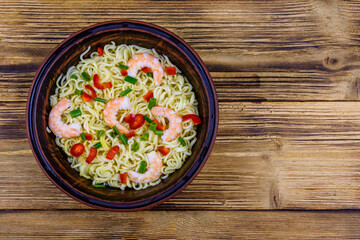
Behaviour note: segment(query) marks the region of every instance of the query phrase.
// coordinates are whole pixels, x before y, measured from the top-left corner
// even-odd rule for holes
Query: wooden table
[[[0,223],[0,237],[9,238],[133,238],[223,239],[238,238],[294,238],[305,239],[334,238],[360,238],[360,101],[360,1],[246,1],[155,1],[122,1],[116,0],[83,2],[77,1],[29,1],[1,0],[0,5]],[[27,142],[25,120],[25,110],[28,91],[36,71],[48,53],[67,36],[89,25],[114,19],[127,19],[147,21],[169,29],[187,41],[199,54],[211,72],[219,98],[220,114],[219,132],[211,156],[198,176],[181,194],[149,211],[129,213],[106,212],[90,208],[68,197],[50,182],[37,165]]]

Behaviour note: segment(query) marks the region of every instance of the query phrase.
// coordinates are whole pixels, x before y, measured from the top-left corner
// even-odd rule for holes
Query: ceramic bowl
[[[70,36],[57,46],[47,57],[37,72],[30,89],[27,105],[27,128],[28,138],[34,155],[38,163],[44,172],[55,185],[71,197],[85,204],[102,209],[118,211],[133,211],[152,207],[174,196],[184,189],[195,177],[204,165],[211,151],[216,137],[218,122],[218,104],[215,89],[209,73],[201,59],[187,43],[176,35],[165,29],[148,23],[132,21],[112,21],[94,25],[84,29]],[[197,129],[197,141],[193,148],[193,152],[181,168],[164,180],[157,186],[138,191],[131,189],[122,190],[114,188],[95,188],[91,186],[91,181],[80,176],[78,172],[70,167],[65,153],[56,144],[54,135],[46,131],[50,109],[49,98],[55,91],[55,79],[61,74],[66,72],[69,67],[77,64],[82,53],[91,45],[91,50],[86,57],[96,49],[110,43],[112,40],[117,44],[133,44],[148,48],[154,48],[158,53],[167,55],[172,62],[179,68],[192,84],[199,103],[199,114],[202,122]]]

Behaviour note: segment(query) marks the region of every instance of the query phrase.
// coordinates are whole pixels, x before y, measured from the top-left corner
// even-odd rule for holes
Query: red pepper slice
[[[86,161],[89,165],[91,163],[96,156],[97,154],[97,149],[93,147],[91,147],[90,150],[90,152],[87,158],[86,157]]]
[[[165,67],[165,69],[168,75],[176,75],[176,67]]]
[[[145,122],[144,116],[142,114],[138,114],[134,115],[135,114],[131,114],[128,116],[123,118],[123,120],[129,124],[130,129],[136,129],[141,127]]]
[[[130,132],[126,134],[126,136],[129,140],[130,138],[135,136],[135,131],[130,131]]]
[[[111,82],[107,82],[103,84],[104,88],[106,89],[107,88],[111,88],[112,87],[112,83]]]
[[[126,184],[127,182],[127,174],[125,173],[121,173],[120,175],[120,179],[122,184]]]
[[[98,56],[102,56],[103,54],[103,48],[98,47],[97,49],[98,55]]]
[[[93,138],[92,134],[88,133],[86,133],[85,136],[86,140],[91,141]]]
[[[190,118],[194,123],[196,125],[197,125],[201,123],[201,119],[199,118],[200,117],[194,114],[190,114],[182,116],[182,120],[185,121],[189,120]]]
[[[155,119],[152,121],[155,122],[157,125],[156,129],[159,130],[165,131],[164,130],[166,129],[166,125],[162,125],[160,122]]]
[[[141,70],[145,73],[150,72],[152,72],[151,68],[147,67],[143,67]]]
[[[107,154],[106,157],[108,160],[112,160],[119,151],[119,147],[117,146],[115,146],[111,148]]]
[[[82,100],[85,102],[89,102],[92,98],[90,95],[85,92],[84,92],[82,96]]]
[[[124,76],[128,75],[128,73],[126,69],[122,69],[121,71],[121,75]]]
[[[95,99],[93,98],[97,97],[96,92],[90,85],[85,85],[85,88],[91,91],[92,95],[91,94],[91,99]],[[85,92],[84,93],[85,95]]]
[[[129,116],[123,118],[124,121],[128,123],[132,122],[135,117],[135,115],[133,114],[129,114]]]
[[[160,146],[158,149],[159,152],[166,156],[170,151],[170,149],[163,146]]]
[[[112,83],[111,82],[107,82],[103,84],[100,83],[100,76],[99,78],[98,74],[94,74],[93,80],[94,82],[94,86],[99,89],[104,89],[112,87]]]
[[[78,143],[76,144],[75,144],[71,147],[70,152],[72,156],[77,157],[81,156],[83,153],[85,149],[83,144],[82,143]]]
[[[136,129],[141,127],[145,122],[144,116],[141,114],[136,114],[134,119],[131,121],[130,121],[129,125],[131,129]]]
[[[150,91],[145,95],[143,96],[144,100],[148,102],[150,101],[151,100],[149,99],[154,97],[154,95],[152,91]]]

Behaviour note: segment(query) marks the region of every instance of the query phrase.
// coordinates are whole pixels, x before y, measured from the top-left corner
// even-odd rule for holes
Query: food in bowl
[[[103,187],[108,186],[122,189],[131,188],[138,190],[144,189],[156,185],[180,168],[186,160],[192,153],[192,148],[197,140],[196,126],[201,122],[198,110],[198,102],[193,91],[193,87],[177,67],[173,65],[167,56],[158,54],[154,49],[149,49],[134,45],[116,44],[112,42],[91,53],[87,59],[83,57],[91,51],[91,46],[81,55],[79,63],[75,66],[70,67],[65,75],[61,75],[57,78],[55,93],[50,96],[51,109],[48,122],[50,131],[56,135],[56,144],[62,148],[67,155],[72,168],[76,169],[81,176],[92,180],[93,187]]]
[[[43,171],[56,187],[76,200],[90,206],[105,210],[120,211],[132,211],[151,208],[177,195],[193,181],[205,164],[214,145],[218,124],[219,111],[215,88],[208,70],[198,55],[184,40],[167,30],[158,26],[143,22],[118,20],[100,23],[81,30],[68,37],[53,50],[44,61],[38,70],[31,85],[27,102],[26,119],[27,131],[30,145],[36,160]],[[186,160],[181,167],[164,179],[156,186],[140,190],[128,189],[124,191],[112,187],[100,188],[93,187],[90,180],[80,176],[78,172],[66,161],[68,157],[63,149],[56,144],[56,138],[54,134],[50,134],[45,130],[48,126],[49,114],[52,108],[49,99],[56,89],[56,80],[61,74],[65,74],[69,68],[78,64],[80,55],[90,46],[92,50],[82,57],[87,58],[96,49],[112,42],[118,45],[124,44],[141,46],[150,49],[155,49],[159,54],[166,55],[181,71],[187,78],[193,87],[198,103],[199,116],[202,122],[196,129],[196,143],[191,147],[192,154]]]

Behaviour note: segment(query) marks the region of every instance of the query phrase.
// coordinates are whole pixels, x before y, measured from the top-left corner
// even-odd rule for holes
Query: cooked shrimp
[[[148,160],[149,165],[146,172],[142,174],[140,173],[129,170],[127,173],[128,173],[129,180],[133,182],[140,183],[146,183],[156,181],[161,175],[161,169],[163,165],[161,158],[158,155],[155,151],[153,151],[147,154],[148,158],[149,162]]]
[[[129,131],[126,127],[121,124],[117,119],[117,112],[121,109],[129,109],[131,108],[130,99],[126,96],[124,97],[119,97],[108,101],[105,107],[103,112],[106,123],[111,127],[116,126],[116,127],[120,133],[125,133],[126,135]]]
[[[81,127],[81,123],[72,123],[68,125],[64,123],[61,119],[61,116],[66,109],[71,106],[71,101],[67,98],[63,98],[54,106],[50,112],[49,117],[49,127],[54,134],[58,137],[63,138],[70,138],[78,136],[82,133]]]
[[[182,131],[182,119],[177,113],[170,109],[163,107],[157,106],[159,107],[154,107],[151,109],[151,113],[156,116],[161,116],[166,117],[169,121],[169,128],[165,130],[163,135],[162,138],[164,141],[171,141],[177,137]]]
[[[147,53],[141,53],[133,56],[132,57],[128,62],[129,69],[128,70],[128,75],[132,77],[136,77],[137,72],[141,69],[145,67],[148,67],[152,69],[155,83],[156,86],[160,86],[164,72],[160,62],[156,57],[151,54]]]

